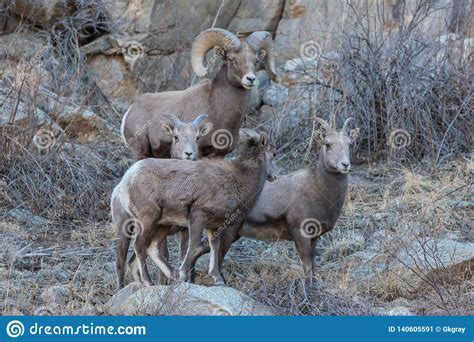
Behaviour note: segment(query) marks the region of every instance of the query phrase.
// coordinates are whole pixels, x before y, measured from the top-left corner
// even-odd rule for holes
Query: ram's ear
[[[213,124],[211,123],[206,123],[202,125],[199,130],[199,134],[202,138],[202,136],[206,136],[212,130],[213,126]]]
[[[325,133],[321,130],[319,129],[314,131],[313,136],[314,141],[315,141],[319,144],[323,144],[325,139]]]
[[[267,55],[267,54],[266,50],[262,49],[260,49],[260,51],[258,53],[258,60],[260,61],[264,61]]]
[[[224,59],[226,58],[226,51],[220,46],[215,46],[214,49],[215,54],[220,57]]]
[[[161,126],[161,131],[165,134],[169,136],[173,136],[174,132],[173,133],[173,129],[169,124],[165,123],[162,123]]]
[[[262,132],[259,139],[260,146],[264,151],[267,148],[268,144],[268,135],[266,133]]]
[[[357,138],[359,136],[360,130],[359,128],[355,128],[357,129],[352,129],[349,133],[349,137],[352,144]]]

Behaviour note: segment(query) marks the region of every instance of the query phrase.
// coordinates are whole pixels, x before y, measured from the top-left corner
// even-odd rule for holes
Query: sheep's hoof
[[[214,281],[214,286],[225,286],[225,282],[222,276],[212,276],[212,277]]]
[[[145,287],[150,287],[154,284],[152,282],[148,281],[144,281],[143,284]]]
[[[181,270],[179,270],[178,275],[179,273],[178,281],[180,282],[184,282],[188,281],[188,279],[187,272],[185,272]]]

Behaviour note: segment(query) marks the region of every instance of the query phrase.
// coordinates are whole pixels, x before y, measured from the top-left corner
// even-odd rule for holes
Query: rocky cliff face
[[[424,19],[420,28],[427,34],[438,36],[449,33],[470,36],[469,29],[473,22],[472,1],[428,1],[426,6],[420,8],[419,1],[398,0],[356,1],[304,0],[266,0],[257,2],[248,0],[216,0],[186,1],[150,0],[112,1],[92,1],[85,13],[107,24],[80,44],[81,51],[87,58],[88,72],[107,99],[120,112],[124,112],[138,93],[186,88],[191,82],[196,81],[189,64],[189,50],[193,40],[199,32],[212,26],[226,28],[234,32],[243,31],[267,30],[274,34],[277,65],[281,71],[286,61],[299,57],[306,41],[317,45],[320,53],[329,53],[341,44],[340,34],[350,23],[347,14],[350,9],[368,13],[376,34],[384,35],[397,30],[429,7],[437,7],[433,14]],[[55,0],[41,1],[15,0],[3,11],[0,20],[0,28],[5,36],[21,27],[20,21],[25,19],[37,29],[52,30],[61,28],[64,18],[77,12],[78,7],[75,1]]]

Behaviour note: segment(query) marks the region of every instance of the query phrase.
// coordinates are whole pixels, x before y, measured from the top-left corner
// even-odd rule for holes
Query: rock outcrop
[[[238,291],[229,287],[208,287],[199,285],[184,283],[177,285],[157,285],[149,287],[143,287],[139,284],[135,283],[131,283],[114,295],[114,296],[105,306],[106,313],[113,315],[188,315],[192,316],[213,315],[234,316],[271,315],[273,314],[270,309]]]

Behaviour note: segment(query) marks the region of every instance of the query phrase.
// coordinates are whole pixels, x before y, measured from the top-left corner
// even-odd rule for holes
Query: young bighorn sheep
[[[128,146],[137,159],[142,159],[150,157],[169,158],[172,139],[160,129],[163,118],[160,114],[166,112],[171,112],[184,121],[191,121],[196,117],[196,113],[207,113],[213,126],[212,132],[201,139],[198,144],[201,156],[213,155],[223,156],[233,150],[237,144],[239,131],[248,108],[250,91],[255,84],[256,77],[255,72],[260,60],[264,63],[267,71],[273,80],[277,80],[272,49],[272,35],[268,32],[262,31],[254,32],[246,38],[241,39],[234,34],[224,29],[212,28],[201,33],[196,37],[191,50],[191,67],[199,77],[205,76],[207,72],[204,62],[206,53],[213,48],[216,54],[223,59],[224,64],[212,80],[205,80],[184,90],[178,91],[169,91],[158,93],[147,93],[139,96],[123,117],[121,129],[122,135]]]
[[[206,229],[211,250],[209,272],[217,286],[223,284],[223,279],[220,274],[218,256],[220,239],[216,231],[232,217],[229,227],[239,226],[254,204],[265,182],[266,174],[264,155],[268,140],[266,134],[262,133],[258,139],[251,139],[235,160],[229,161],[218,159],[209,159],[192,162],[180,160],[148,158],[135,163],[126,173],[112,193],[111,206],[112,219],[117,240],[117,259],[116,264],[118,287],[124,287],[124,267],[130,239],[128,223],[132,220],[136,236],[134,245],[140,277],[145,285],[151,285],[151,280],[147,270],[145,261],[148,254],[156,262],[161,271],[171,278],[175,274],[167,262],[157,251],[160,244],[169,233],[172,225],[189,228],[189,243],[184,260],[179,269],[179,280],[189,280],[192,260],[196,258],[195,254],[201,242],[201,233]]]
[[[295,242],[296,248],[302,261],[305,285],[311,285],[314,274],[314,262],[316,250],[316,243],[321,235],[333,229],[343,207],[348,184],[348,174],[350,170],[349,147],[358,135],[358,129],[349,131],[348,125],[352,118],[347,118],[340,132],[334,129],[322,119],[314,118],[322,124],[324,132],[316,131],[314,138],[321,144],[319,161],[316,167],[303,169],[278,178],[273,182],[266,182],[257,202],[246,218],[241,228],[237,227],[223,231],[220,237],[220,245],[219,260],[221,264],[231,244],[242,236],[265,241],[272,242],[283,239]]]
[[[276,152],[275,146],[269,141],[265,150],[265,162],[267,174],[267,180],[272,181],[276,178],[276,168],[273,162]],[[238,145],[236,148],[236,154],[244,153],[251,139],[258,140],[260,136],[256,131],[246,128],[242,128],[239,132],[239,140]],[[184,260],[185,254],[188,244],[188,229],[184,227],[172,227],[169,231],[171,235],[179,232],[179,247],[181,254],[181,260]],[[132,272],[132,274],[136,282],[141,282],[141,279],[135,254],[133,253],[128,263]],[[152,243],[152,245],[158,246],[158,250],[154,253],[160,253],[165,260],[168,260],[169,256],[169,251],[167,245],[167,239],[163,239],[162,244]],[[201,244],[196,253],[201,255],[209,252],[209,244]],[[159,270],[159,282],[165,282],[166,276]],[[180,154],[176,155],[172,154],[172,158],[179,159]],[[175,147],[176,141],[174,141],[171,150],[176,151]],[[194,281],[194,272],[192,272],[190,277],[192,282]],[[191,269],[194,271],[194,262]]]

